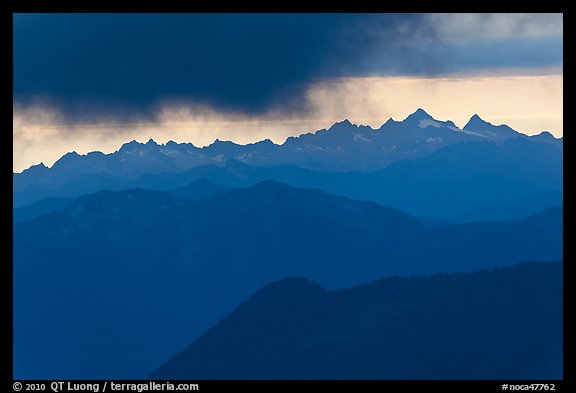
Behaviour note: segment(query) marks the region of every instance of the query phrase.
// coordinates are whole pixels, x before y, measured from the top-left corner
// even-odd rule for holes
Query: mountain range
[[[264,181],[250,188],[232,189],[198,201],[184,199],[171,193],[141,189],[99,192],[79,197],[66,209],[14,225],[14,320],[15,376],[51,378],[142,378],[155,367],[231,311],[238,301],[269,282],[295,275],[308,277],[329,289],[341,288],[395,274],[405,275],[474,270],[532,260],[562,260],[562,208],[553,208],[519,221],[451,225],[432,230],[425,228],[418,219],[393,208],[332,195],[313,189],[298,189],[273,181]]]
[[[268,140],[243,146],[221,140],[201,149],[189,143],[129,142],[113,153],[66,154],[49,169],[42,164],[13,175],[13,340],[14,379],[138,379],[150,376],[209,378],[502,378],[555,377],[559,375],[557,294],[551,284],[557,277],[560,264],[525,264],[509,269],[504,267],[531,261],[561,261],[563,257],[563,140],[546,133],[528,137],[504,125],[492,125],[476,115],[460,130],[452,121],[438,121],[420,109],[402,121],[389,120],[378,129],[342,121],[324,130],[289,138],[280,146]],[[521,330],[529,307],[551,317],[551,323]],[[524,294],[539,273],[547,280],[539,290]],[[403,276],[357,287],[353,286],[392,276]],[[525,344],[533,340],[547,344],[538,348]],[[237,353],[254,348],[243,361]],[[275,358],[269,348],[283,350]],[[200,358],[213,359],[199,367]],[[212,363],[221,356],[222,368]]]
[[[74,197],[104,189],[117,190],[138,187],[165,190],[186,184],[193,180],[189,172],[208,167],[216,171],[230,169],[235,161],[256,172],[268,172],[270,177],[297,186],[312,186],[322,188],[317,184],[295,184],[277,177],[287,170],[295,172],[297,178],[322,177],[329,173],[335,177],[359,173],[377,173],[393,164],[425,158],[448,147],[453,147],[448,154],[457,155],[462,145],[462,154],[468,154],[478,146],[475,156],[486,157],[482,151],[492,149],[501,153],[495,161],[490,157],[491,167],[477,169],[497,171],[518,170],[518,160],[525,164],[525,155],[531,155],[534,168],[547,168],[550,164],[556,171],[551,183],[558,188],[557,163],[562,157],[563,141],[547,133],[529,137],[503,125],[495,126],[474,115],[462,130],[449,121],[443,122],[435,120],[421,108],[400,123],[390,119],[378,129],[355,125],[346,120],[335,124],[331,128],[289,138],[280,146],[267,140],[245,146],[218,140],[203,149],[188,143],[169,142],[161,146],[151,140],[144,144],[133,141],[124,145],[116,152],[109,154],[94,152],[82,155],[72,152],[63,156],[49,169],[41,163],[13,176],[15,208],[32,204],[46,197]],[[457,168],[462,162],[449,161],[443,164]],[[168,176],[173,182],[166,188],[164,182]],[[510,149],[518,150],[517,157],[509,153]],[[390,204],[389,201],[373,199],[379,202]],[[547,164],[550,156],[556,159]],[[302,172],[310,174],[303,177]],[[475,165],[470,158],[469,164]]]

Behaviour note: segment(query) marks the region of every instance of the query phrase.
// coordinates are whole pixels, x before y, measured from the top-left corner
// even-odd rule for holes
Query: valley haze
[[[49,169],[41,164],[14,175],[14,281],[15,375],[19,378],[144,378],[229,314],[255,291],[273,281],[301,275],[332,291],[385,277],[474,271],[513,265],[524,262],[563,260],[563,223],[563,140],[546,133],[528,137],[504,125],[492,125],[475,114],[462,130],[449,121],[436,120],[420,108],[402,122],[390,120],[377,130],[343,121],[327,129],[290,138],[282,146],[266,141],[247,145],[218,141],[205,148],[171,142],[165,144],[129,142],[113,153],[66,154]],[[205,371],[213,378],[282,378],[335,377],[333,365],[315,374],[302,371],[291,374],[279,363],[270,375],[247,370],[243,375],[225,369]],[[349,378],[461,378],[472,374],[449,372],[448,363],[436,373],[378,374],[376,370],[360,369]],[[561,353],[556,343],[548,354],[550,375],[558,376]],[[527,364],[521,373],[477,374],[483,378],[497,375],[530,376],[533,365]],[[196,374],[173,374],[161,370],[158,375],[196,378]],[[557,339],[552,332],[536,332],[539,336]],[[180,370],[186,365],[162,366]],[[271,367],[277,360],[267,358]]]

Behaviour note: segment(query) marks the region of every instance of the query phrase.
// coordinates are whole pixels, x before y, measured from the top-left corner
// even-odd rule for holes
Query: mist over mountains
[[[252,359],[227,373],[225,368],[199,368],[198,378],[333,378],[345,364],[330,363],[331,350],[350,352],[350,362],[371,363],[376,354],[365,345],[381,330],[358,325],[359,348],[343,343],[341,348],[317,338],[323,328],[342,318],[330,339],[342,340],[345,327],[374,313],[378,327],[385,323],[380,314],[390,312],[390,332],[405,329],[403,310],[414,310],[413,323],[430,324],[433,318],[420,307],[421,294],[432,284],[436,308],[443,302],[460,310],[504,276],[533,280],[537,267],[519,267],[471,276],[454,276],[449,285],[478,280],[477,292],[468,291],[456,307],[440,289],[443,279],[415,279],[401,288],[392,303],[379,303],[374,296],[368,308],[336,316],[341,303],[316,303],[316,296],[356,299],[356,289],[325,293],[388,277],[476,271],[531,261],[562,261],[563,255],[563,141],[545,133],[529,137],[504,126],[495,126],[474,115],[462,130],[449,121],[437,121],[420,109],[401,122],[390,120],[377,130],[343,121],[323,130],[291,138],[279,146],[268,140],[245,146],[219,141],[201,149],[185,143],[126,142],[116,153],[66,154],[49,169],[40,164],[13,176],[14,286],[14,378],[19,379],[98,379],[145,378],[193,342],[186,356],[179,356],[158,371],[160,377],[184,376],[202,356],[220,356],[221,344],[238,351],[240,337],[258,321],[276,322],[305,313],[319,315],[314,324],[294,326],[320,347],[305,346],[269,332],[269,348],[294,347],[293,358],[272,358],[274,351],[256,350]],[[427,360],[405,373],[381,373],[381,369],[358,368],[349,378],[379,378],[536,377],[536,364],[545,364],[546,377],[559,375],[557,342],[558,318],[550,326],[538,325],[517,340],[550,338],[550,346],[532,354],[535,361],[512,372],[506,365],[524,356],[516,350],[478,358],[449,376],[450,359],[433,370]],[[303,298],[309,309],[284,309],[273,295],[262,310],[275,309],[270,315],[243,314],[245,304],[223,321],[240,303],[271,282],[295,276],[304,277],[314,296]],[[450,339],[439,328],[420,338],[425,358]],[[500,306],[493,295],[487,295],[485,310],[465,313],[466,330]],[[529,304],[497,284],[507,308],[527,308]],[[477,341],[478,348],[499,343],[493,326]],[[479,332],[468,329],[446,348],[456,348]],[[539,300],[541,306],[558,300],[551,284]],[[400,346],[377,362],[383,367],[399,357]],[[317,365],[289,366],[302,356],[318,360]],[[300,284],[288,280],[284,297],[300,291]],[[468,372],[488,362],[485,375]],[[403,338],[407,355],[417,350]],[[505,321],[504,313],[497,311],[493,321]],[[447,311],[441,312],[444,323],[449,323]],[[392,335],[378,341],[384,346]]]
[[[104,189],[117,190],[141,187],[166,191],[182,186],[204,177],[213,183],[229,187],[247,187],[264,180],[273,179],[298,187],[313,187],[332,193],[394,206],[417,215],[455,215],[474,208],[479,204],[512,202],[546,192],[562,190],[562,141],[544,133],[530,138],[505,126],[494,126],[475,115],[461,131],[451,122],[438,122],[420,109],[402,122],[388,121],[378,131],[366,126],[356,126],[347,121],[337,123],[329,129],[290,138],[281,146],[268,141],[243,146],[219,141],[205,148],[197,148],[190,144],[169,143],[159,146],[152,140],[145,144],[132,141],[110,155],[96,152],[83,156],[73,153],[66,154],[50,168],[38,165],[14,176],[14,208],[33,204],[47,197],[70,198]]]
[[[111,375],[140,378],[157,366],[159,359],[166,359],[233,309],[237,302],[268,282],[295,275],[308,277],[331,289],[344,287],[393,274],[416,274],[471,270],[533,260],[556,260],[562,258],[562,209],[550,209],[521,221],[486,224],[474,223],[448,226],[428,231],[418,220],[395,209],[334,196],[315,190],[301,190],[268,180],[249,189],[238,189],[197,202],[181,199],[168,193],[147,190],[105,191],[80,197],[61,213],[54,213],[14,226],[14,301],[15,345],[20,375],[65,376],[100,378]],[[30,368],[29,358],[37,359],[44,368]]]

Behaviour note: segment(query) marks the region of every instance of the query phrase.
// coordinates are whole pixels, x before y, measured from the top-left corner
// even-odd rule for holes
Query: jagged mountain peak
[[[120,151],[124,151],[135,148],[141,145],[142,144],[134,139],[129,142],[122,144],[122,145],[119,150]]]
[[[478,114],[474,114],[470,119],[463,129],[464,130],[470,133],[485,137],[497,142],[518,137],[522,135],[505,124],[495,125],[482,119]]]
[[[475,127],[479,126],[484,126],[486,125],[493,126],[493,124],[486,121],[481,118],[478,114],[474,114],[467,123],[464,127],[463,129],[468,130]]]
[[[266,139],[256,142],[249,144],[250,145],[256,145],[269,146],[276,145],[271,139],[267,138]]]
[[[344,121],[337,122],[332,125],[328,130],[331,131],[341,129],[345,129],[353,127],[353,128],[357,128],[359,126],[351,122],[347,119],[342,120]]]
[[[38,163],[40,164],[34,165],[33,165],[27,169],[26,169],[21,173],[25,173],[25,172],[29,174],[36,173],[40,173],[45,171],[49,169],[48,168],[43,162]]]
[[[380,128],[387,127],[385,126],[390,126],[398,123],[397,121],[390,117]]]
[[[76,152],[77,151],[71,151],[62,156],[62,157],[55,162],[52,168],[52,169],[57,168],[69,162],[73,161],[81,155]]]
[[[422,108],[418,108],[418,109],[407,117],[404,121],[411,121],[430,120],[436,120],[424,110]]]
[[[226,140],[221,140],[218,138],[216,138],[213,143],[208,146],[219,145],[238,146],[242,146],[232,141]]]
[[[171,141],[161,145],[151,139],[144,143],[133,140],[122,145],[116,152],[109,154],[94,152],[87,155],[80,155],[74,152],[61,157],[50,170],[79,174],[88,173],[108,176],[133,178],[147,173],[180,172],[204,165],[224,165],[231,159],[254,166],[292,165],[323,171],[379,170],[401,160],[423,157],[449,145],[465,141],[473,141],[501,143],[506,140],[523,136],[506,125],[493,125],[485,121],[476,113],[461,130],[450,121],[436,120],[421,107],[401,121],[390,118],[378,129],[353,123],[347,119],[334,123],[331,127],[289,138],[282,144],[276,144],[269,139],[244,145],[218,139],[209,145],[199,148],[190,143],[178,143]],[[525,139],[530,142],[555,144],[561,147],[562,140],[556,140],[548,133],[538,137]]]
[[[352,125],[353,123],[352,124],[348,118],[347,118],[343,120],[335,123],[334,125],[340,124],[345,125]]]

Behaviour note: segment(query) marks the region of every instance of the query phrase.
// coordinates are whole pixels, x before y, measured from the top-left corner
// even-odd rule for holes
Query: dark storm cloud
[[[326,57],[338,49],[333,36],[343,26],[359,16],[337,15],[192,14],[188,15],[93,15],[19,15],[15,17],[14,52],[14,95],[20,100],[40,95],[46,95],[65,104],[87,101],[96,106],[132,106],[136,108],[152,105],[161,99],[200,101],[226,108],[257,112],[281,97],[294,98],[317,73]]]
[[[36,15],[31,14],[14,16],[14,99],[20,105],[36,104],[38,99],[66,109],[67,116],[99,117],[103,114],[130,114],[141,118],[156,105],[167,102],[202,103],[227,111],[259,113],[277,105],[287,111],[302,111],[303,94],[309,83],[334,77],[390,74],[413,75],[434,75],[476,68],[542,66],[556,65],[562,63],[562,40],[545,33],[552,23],[539,17],[438,16],[411,14],[51,14]]]

